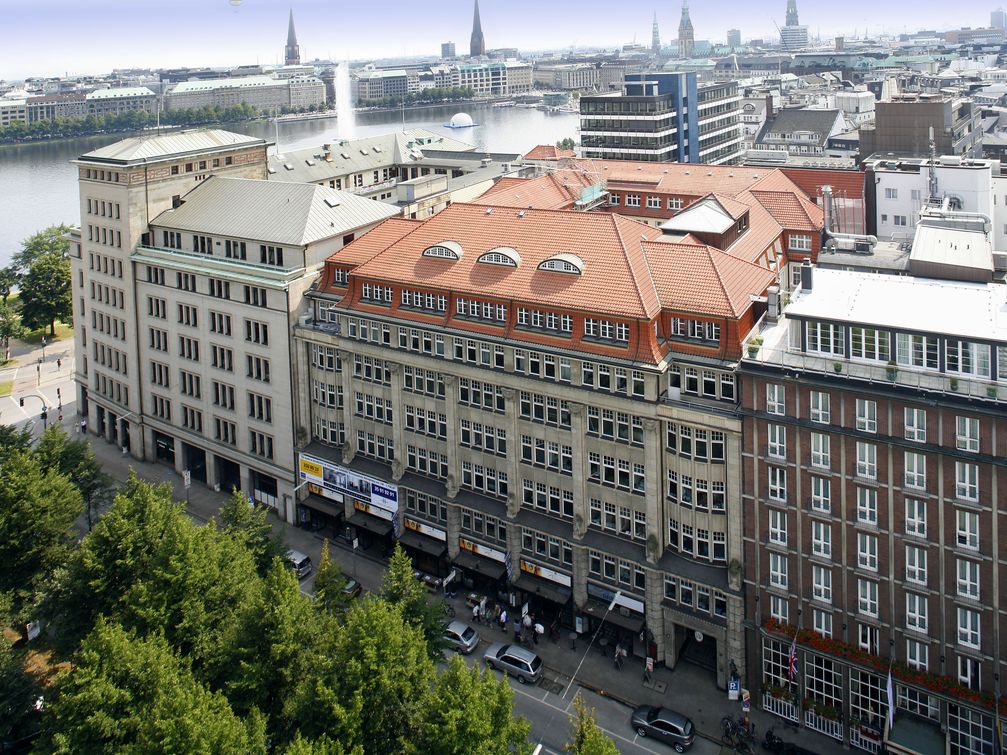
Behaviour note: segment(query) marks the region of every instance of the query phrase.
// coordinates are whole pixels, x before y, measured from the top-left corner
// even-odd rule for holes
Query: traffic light
[[[45,422],[47,419],[47,410],[43,409],[40,417],[41,421]]]
[[[24,407],[24,397],[19,397],[19,405],[20,407]]]
[[[59,398],[61,398],[61,390],[58,386],[56,390],[57,396]]]

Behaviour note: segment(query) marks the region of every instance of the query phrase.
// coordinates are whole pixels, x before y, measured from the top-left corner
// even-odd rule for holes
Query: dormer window
[[[463,255],[462,247],[456,242],[452,241],[443,241],[424,250],[422,255],[426,257],[430,257],[442,259],[459,260]]]
[[[521,261],[517,251],[509,247],[498,247],[483,254],[478,258],[477,262],[496,265],[514,267],[518,267]]]
[[[540,270],[561,272],[571,274],[579,275],[583,274],[584,268],[584,263],[580,257],[571,253],[560,253],[549,258],[540,263],[538,267]]]

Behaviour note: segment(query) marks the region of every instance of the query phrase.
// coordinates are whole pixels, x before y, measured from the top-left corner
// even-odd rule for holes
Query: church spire
[[[289,15],[287,41],[285,49],[285,65],[300,65],[300,53],[295,30],[293,16],[291,7]]]
[[[651,53],[656,56],[659,56],[661,51],[661,42],[658,23],[657,15],[655,10],[653,20]]]
[[[689,15],[688,0],[683,0],[681,20],[679,26],[679,57],[686,58],[692,57],[694,46],[694,29]]]
[[[485,44],[481,24],[478,0],[475,0],[473,26],[470,43],[470,56],[475,57],[485,55]]]

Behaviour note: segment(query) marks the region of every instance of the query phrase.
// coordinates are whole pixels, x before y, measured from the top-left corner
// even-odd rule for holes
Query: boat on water
[[[491,107],[497,108],[514,107],[516,103],[513,101],[507,100],[509,101],[494,102]]]

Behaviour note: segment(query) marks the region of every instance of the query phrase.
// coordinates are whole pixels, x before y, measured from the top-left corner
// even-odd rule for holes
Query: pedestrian
[[[83,435],[87,433],[87,424],[86,420],[82,420],[80,424],[80,431]]]
[[[59,357],[57,360],[57,368],[58,370],[61,369],[61,360]]]
[[[480,617],[481,613],[480,606],[477,602],[472,608],[473,620],[475,624],[480,624]]]
[[[515,618],[513,623],[514,641],[520,643],[522,639],[522,624],[520,619]]]
[[[648,683],[652,681],[652,676],[654,663],[654,659],[652,657],[648,656],[646,660],[643,679],[644,683]]]
[[[532,619],[530,614],[526,613],[522,618],[522,623],[523,627],[527,630],[532,627]]]
[[[533,641],[537,646],[539,637],[545,633],[545,627],[540,623],[535,623],[534,628]]]
[[[499,617],[500,629],[505,632],[507,631],[508,623],[508,615],[506,609],[502,609]]]

